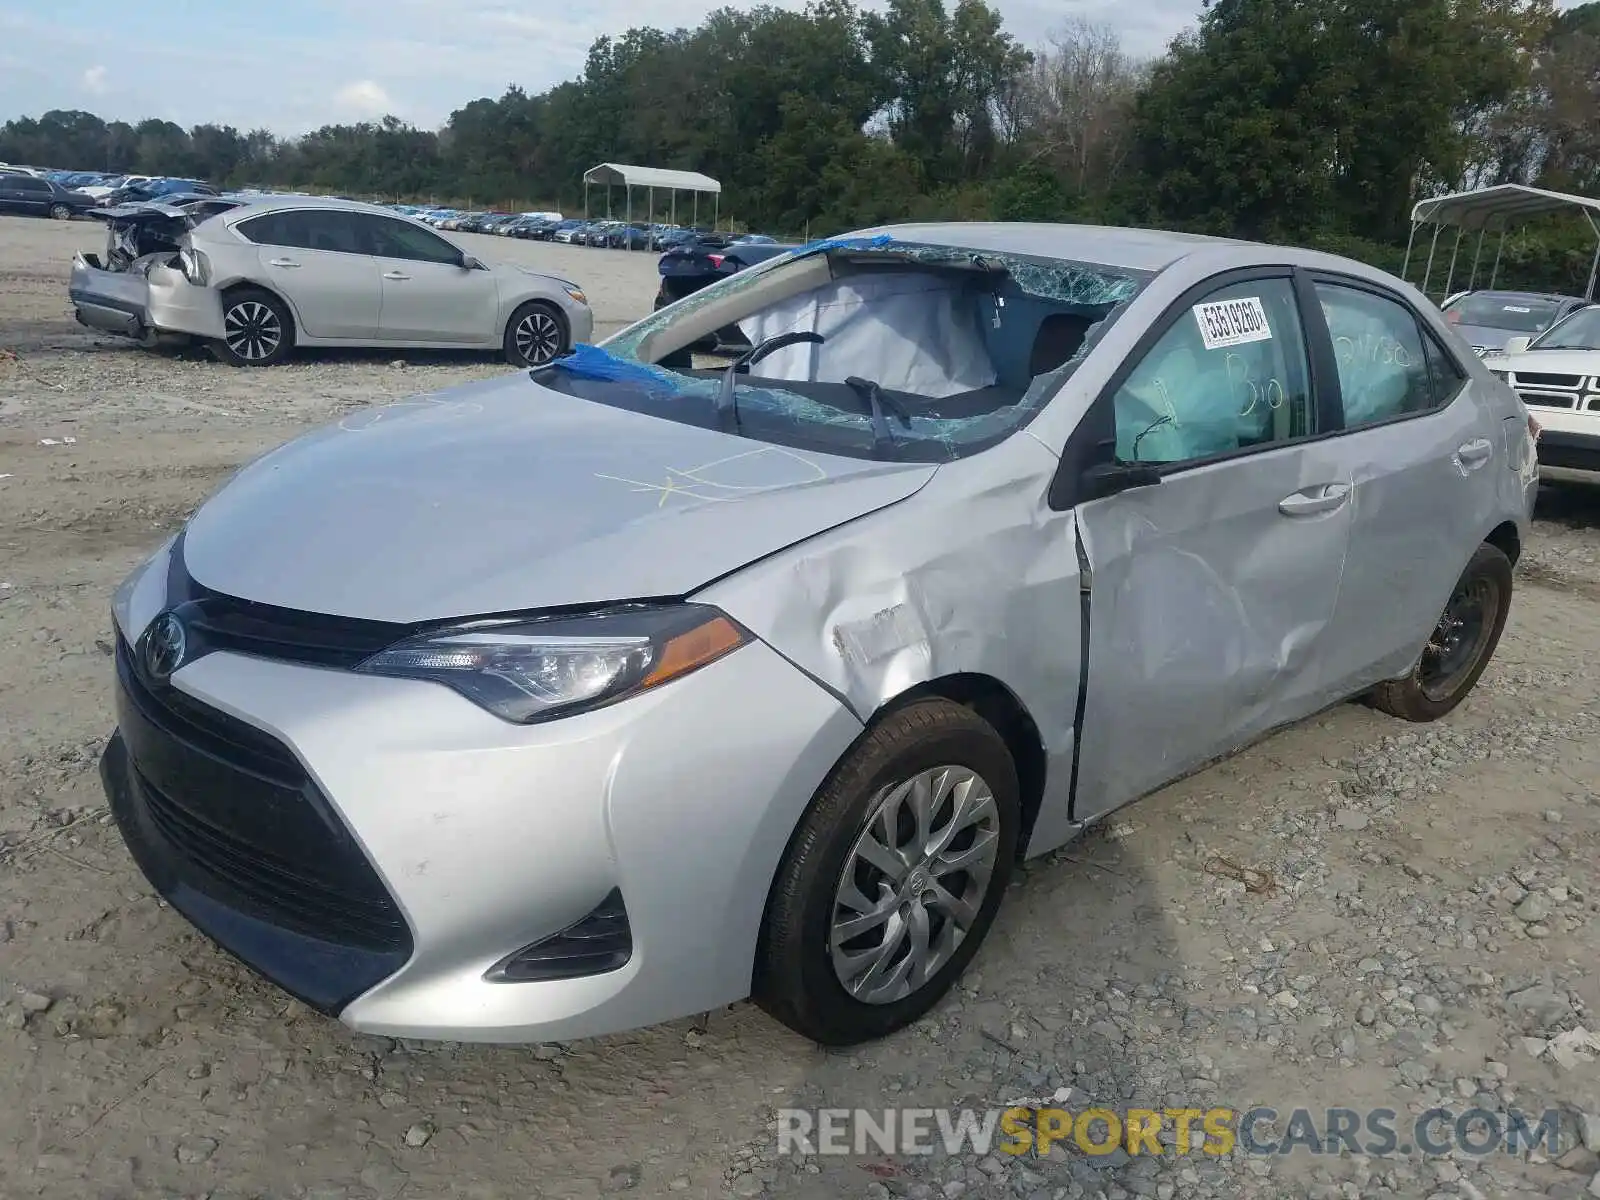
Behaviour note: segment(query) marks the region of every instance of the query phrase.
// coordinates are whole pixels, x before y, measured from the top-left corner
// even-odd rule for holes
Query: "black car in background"
[[[0,212],[47,217],[66,220],[96,207],[96,200],[80,191],[67,188],[51,180],[24,174],[0,173]]]
[[[110,207],[126,204],[155,201],[178,195],[217,195],[217,189],[205,181],[176,178],[156,178],[121,187],[101,199],[98,203]]]
[[[740,240],[735,234],[701,234],[679,241],[664,253],[657,264],[661,280],[654,307],[660,309],[718,280],[797,248],[797,244],[772,241],[750,242]]]

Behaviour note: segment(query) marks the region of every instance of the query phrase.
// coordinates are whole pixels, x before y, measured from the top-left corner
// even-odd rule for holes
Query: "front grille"
[[[402,913],[354,839],[293,753],[270,734],[202,703],[167,684],[153,684],[142,675],[128,642],[119,637],[116,649],[119,725],[129,753],[139,814],[160,840],[172,871],[196,891],[259,920],[327,943],[374,951],[410,952],[410,934]]]
[[[189,575],[183,559],[183,538],[180,534],[170,553],[165,605],[181,618],[190,637],[191,659],[213,650],[228,650],[276,660],[324,666],[350,668],[417,631],[418,627],[379,621],[303,612],[228,596],[205,587]]]
[[[1574,375],[1528,372],[1518,370],[1516,374],[1517,382],[1534,388],[1547,388],[1573,390],[1581,388],[1584,377]]]
[[[1578,406],[1578,397],[1574,394],[1538,392],[1518,387],[1518,393],[1526,404],[1540,407],[1562,409],[1572,409]]]

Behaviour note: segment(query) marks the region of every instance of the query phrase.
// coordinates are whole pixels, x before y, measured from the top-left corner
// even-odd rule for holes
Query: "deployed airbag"
[[[826,340],[823,345],[803,344],[777,351],[761,361],[761,376],[776,380],[841,383],[851,375],[874,379],[885,389],[939,398],[987,387],[997,382],[997,374],[979,327],[975,299],[969,279],[945,273],[900,270],[889,272],[852,274],[777,303],[739,322],[739,328],[753,345],[784,332],[819,332]]]

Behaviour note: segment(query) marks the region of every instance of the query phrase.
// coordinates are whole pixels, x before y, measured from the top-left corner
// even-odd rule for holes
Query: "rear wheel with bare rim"
[[[1486,543],[1478,548],[1457,583],[1413,671],[1406,678],[1381,684],[1371,693],[1371,703],[1382,712],[1413,722],[1428,722],[1444,716],[1463,701],[1491,660],[1507,619],[1512,592],[1512,564],[1503,551]]]
[[[846,1045],[881,1037],[904,1027],[926,1013],[961,975],[993,923],[1016,857],[1021,815],[1016,769],[1004,742],[991,726],[966,707],[932,698],[893,711],[864,735],[820,790],[796,831],[771,889],[755,977],[754,998],[795,1031],[823,1044]]]
[[[519,307],[508,321],[503,342],[504,357],[514,366],[537,367],[549,363],[566,350],[567,331],[565,323],[556,307],[544,301],[531,301]]]
[[[284,302],[270,293],[257,288],[240,288],[227,293],[222,299],[224,338],[212,343],[213,350],[222,361],[239,367],[260,367],[273,365],[283,360],[293,347],[293,327],[292,318]]]

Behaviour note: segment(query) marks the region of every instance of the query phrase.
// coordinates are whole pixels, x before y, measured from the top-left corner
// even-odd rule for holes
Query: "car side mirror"
[[[486,269],[485,265],[481,260],[470,254],[464,254],[461,261],[462,269],[472,271]]]
[[[1523,335],[1509,338],[1503,349],[1503,354],[1518,354],[1527,350],[1531,343],[1531,337]]]
[[[1116,461],[1098,463],[1088,467],[1082,473],[1082,500],[1089,500],[1109,497],[1128,490],[1161,484],[1161,476],[1156,464]]]

